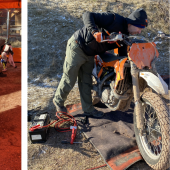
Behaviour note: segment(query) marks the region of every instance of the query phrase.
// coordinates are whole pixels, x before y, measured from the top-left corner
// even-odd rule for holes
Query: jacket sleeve
[[[111,24],[114,20],[114,14],[109,12],[105,13],[99,13],[85,12],[83,15],[83,20],[84,24],[89,31],[93,34],[93,33],[98,31],[98,28],[104,28]]]

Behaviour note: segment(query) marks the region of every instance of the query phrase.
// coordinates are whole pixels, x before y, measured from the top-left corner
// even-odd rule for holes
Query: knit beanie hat
[[[144,9],[142,8],[140,8],[136,10],[129,15],[128,18],[126,18],[128,24],[130,24],[140,28],[144,28],[148,26],[147,19],[147,15]]]

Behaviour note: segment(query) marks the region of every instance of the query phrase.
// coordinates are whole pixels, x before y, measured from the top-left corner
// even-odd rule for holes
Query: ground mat
[[[0,97],[1,101],[0,106],[0,137],[0,169],[9,170],[20,170],[21,168],[21,63],[16,63],[17,67],[18,68],[11,67],[9,66],[7,71],[2,73],[0,73]]]
[[[95,118],[88,118],[87,124],[83,124],[80,120],[79,118],[83,119],[81,107],[80,103],[72,106],[67,106],[68,110],[68,112],[72,114],[75,118],[77,121],[78,125],[83,131],[86,136],[91,142],[94,146],[99,152],[106,162],[108,162],[112,159],[127,151],[132,148],[137,149],[136,144],[137,146],[136,142],[133,127],[133,104],[131,107],[127,112],[116,111],[114,112],[112,111],[104,105],[102,103],[98,103],[95,107],[96,109],[101,111],[105,113],[104,117],[99,119]],[[141,157],[134,161],[143,159]],[[135,155],[135,157],[141,155],[137,154],[139,155]],[[121,163],[126,163],[127,161],[123,162]],[[117,164],[122,165],[117,162],[116,166]]]
[[[70,105],[68,106],[67,107],[68,112],[72,114],[75,118],[77,120],[78,126],[82,129],[86,136],[91,142],[99,152],[106,162],[110,168],[116,170],[121,169],[125,169],[129,166],[140,160],[142,160],[142,158],[139,151],[137,147],[134,131],[133,126],[133,112],[134,104],[132,103],[130,108],[129,110],[125,112],[117,111],[112,111],[103,104],[102,103],[98,103],[95,107],[96,109],[105,113],[104,117],[99,119],[95,118],[88,118],[87,124],[83,124],[79,118],[83,118],[82,114],[83,112],[81,109],[81,104]],[[169,86],[169,78],[166,78],[166,81]],[[148,169],[150,169],[149,166]]]

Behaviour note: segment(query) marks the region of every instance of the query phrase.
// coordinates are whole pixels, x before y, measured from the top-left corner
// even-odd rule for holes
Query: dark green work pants
[[[78,84],[80,93],[82,108],[84,112],[90,112],[94,110],[92,103],[91,91],[92,87],[92,78],[91,76],[94,64],[94,56],[88,56],[86,55],[75,41],[74,36],[72,36],[68,41],[67,43],[66,54],[65,60],[63,68],[63,75],[58,87],[56,91],[54,99],[58,105],[63,106],[66,99],[69,93],[75,84],[78,76]]]

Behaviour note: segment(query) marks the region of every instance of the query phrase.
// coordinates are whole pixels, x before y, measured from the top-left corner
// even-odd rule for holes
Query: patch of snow
[[[60,15],[59,20],[66,20],[65,16],[61,16]]]
[[[39,80],[40,78],[39,77],[34,79],[33,78],[32,82],[35,82]]]
[[[57,74],[57,77],[61,79],[62,77],[62,75]]]

